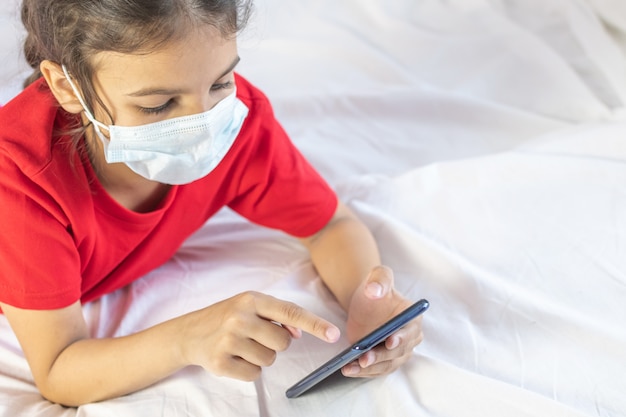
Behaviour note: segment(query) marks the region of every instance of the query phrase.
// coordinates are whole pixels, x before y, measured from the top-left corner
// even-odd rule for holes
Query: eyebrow
[[[182,93],[184,91],[181,89],[171,89],[156,87],[147,87],[128,94],[128,96],[137,97],[147,96],[154,95],[174,95]],[[233,62],[229,66],[217,79],[219,80],[235,69],[241,59],[238,55]]]

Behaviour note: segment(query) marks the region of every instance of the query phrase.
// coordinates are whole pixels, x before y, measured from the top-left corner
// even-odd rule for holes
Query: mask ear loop
[[[66,78],[76,97],[79,101],[83,109],[88,120],[96,126],[110,131],[109,127],[98,121],[97,121],[93,115],[88,109],[85,102],[71,78],[67,70],[65,65],[61,65],[62,69]]]

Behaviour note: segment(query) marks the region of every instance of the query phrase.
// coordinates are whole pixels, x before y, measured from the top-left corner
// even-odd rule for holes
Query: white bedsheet
[[[425,339],[407,365],[388,377],[371,380],[335,380],[298,399],[286,400],[284,390],[347,344],[327,345],[307,336],[297,341],[253,384],[217,377],[190,367],[143,391],[117,399],[73,409],[50,404],[39,396],[21,351],[4,318],[0,316],[0,416],[85,417],[121,415],[144,416],[456,416],[626,416],[626,41],[626,3],[621,0],[257,0],[256,14],[241,38],[241,73],[263,89],[274,103],[277,115],[299,147],[371,229],[378,240],[385,263],[394,268],[398,286],[412,298],[428,298],[433,305],[424,318]],[[128,287],[83,308],[94,337],[125,335],[250,288],[295,301],[340,325],[346,317],[316,275],[298,242],[277,232],[258,228],[225,209],[187,242],[170,262]],[[17,93],[26,68],[18,50],[22,33],[16,16],[17,0],[0,3],[0,104]]]

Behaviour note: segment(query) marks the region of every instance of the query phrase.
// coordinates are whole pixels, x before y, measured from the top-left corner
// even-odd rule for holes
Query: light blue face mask
[[[210,110],[202,113],[174,118],[139,126],[127,126],[106,125],[96,120],[89,110],[64,66],[62,66],[65,76],[82,106],[88,120],[93,123],[94,129],[104,148],[105,158],[108,163],[124,163],[133,171],[144,178],[166,184],[187,184],[204,177],[214,169],[223,159],[238,135],[249,110],[243,102],[236,97],[236,91],[220,101]],[[109,131],[109,139],[103,135],[102,129]]]

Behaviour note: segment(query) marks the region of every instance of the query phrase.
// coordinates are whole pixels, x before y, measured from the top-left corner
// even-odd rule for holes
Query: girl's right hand
[[[339,339],[340,333],[339,329],[327,321],[292,303],[280,300],[270,296],[255,292],[245,292],[179,318],[183,321],[180,340],[182,357],[185,363],[201,366],[215,375],[225,376],[247,381],[252,381],[259,377],[262,368],[270,365],[275,361],[277,352],[287,350],[292,338],[299,338],[304,331],[326,342],[334,343]]]

